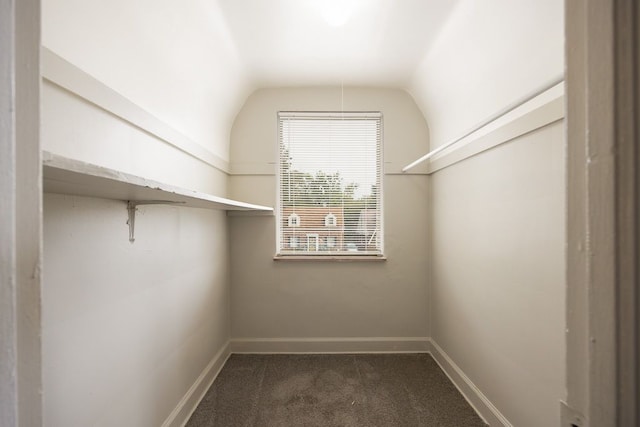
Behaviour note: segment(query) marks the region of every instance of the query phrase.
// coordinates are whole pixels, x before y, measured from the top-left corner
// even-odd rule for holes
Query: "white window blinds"
[[[278,184],[277,255],[383,255],[382,213],[382,115],[378,112],[357,113],[279,112],[278,117],[279,145]]]

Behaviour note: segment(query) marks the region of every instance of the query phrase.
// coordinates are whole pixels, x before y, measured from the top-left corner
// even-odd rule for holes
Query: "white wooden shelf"
[[[272,213],[274,208],[219,197],[204,193],[177,187],[107,168],[77,160],[69,159],[43,150],[43,182],[44,192],[75,195],[127,201],[142,204],[149,202],[157,204],[162,203],[191,207],[238,211],[250,211],[258,213]]]
[[[204,193],[185,189],[154,181],[112,169],[56,155],[43,150],[42,154],[43,168],[43,189],[45,193],[65,194],[126,201],[128,214],[129,240],[134,243],[135,237],[135,215],[137,205],[154,204],[163,204],[231,211],[242,211],[249,215],[273,214],[273,208],[219,197]]]

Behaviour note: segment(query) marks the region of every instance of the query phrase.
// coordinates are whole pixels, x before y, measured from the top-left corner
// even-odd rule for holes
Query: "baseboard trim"
[[[428,352],[430,340],[426,337],[401,337],[395,338],[381,337],[365,338],[239,338],[230,340],[230,349],[232,353],[264,353],[268,354],[305,353],[403,353]]]
[[[430,353],[444,372],[458,389],[467,401],[487,424],[493,427],[513,427],[513,426],[470,379],[462,370],[434,340],[430,338],[429,341]]]
[[[205,368],[162,425],[162,427],[183,427],[187,422],[199,404],[225,364],[231,354],[229,341],[223,347],[212,359]]]
[[[471,406],[488,425],[494,427],[514,427],[437,343],[429,337],[386,337],[358,338],[243,338],[231,339],[213,358],[162,425],[162,427],[183,427],[206,393],[231,355],[244,353],[257,354],[281,354],[304,353],[321,354],[362,353],[429,353]]]

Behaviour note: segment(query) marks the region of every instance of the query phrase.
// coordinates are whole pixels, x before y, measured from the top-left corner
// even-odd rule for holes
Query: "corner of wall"
[[[231,354],[229,340],[218,353],[217,352],[214,356],[167,418],[162,424],[162,427],[180,427],[185,425],[221,371]]]
[[[433,338],[429,338],[429,350],[435,360],[443,371],[464,397],[467,401],[489,426],[496,427],[500,426],[505,427],[514,427],[490,400],[482,392],[471,380],[464,372],[436,342]]]

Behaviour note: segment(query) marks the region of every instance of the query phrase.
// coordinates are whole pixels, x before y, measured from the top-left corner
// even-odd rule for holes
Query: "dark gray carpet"
[[[325,427],[340,426],[405,426],[472,427],[485,425],[442,371],[429,354],[342,354],[338,355],[232,355],[227,362],[189,421],[186,427],[223,426],[268,427],[293,426]]]

